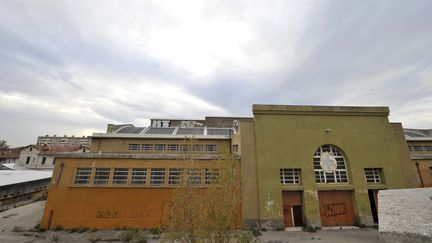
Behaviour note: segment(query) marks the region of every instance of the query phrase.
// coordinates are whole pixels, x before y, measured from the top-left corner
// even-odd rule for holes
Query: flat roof
[[[301,115],[339,115],[362,116],[360,115],[369,116],[389,116],[389,107],[383,106],[324,106],[302,105],[281,105],[259,104],[255,104],[252,106],[253,114],[278,114]]]
[[[181,154],[183,153],[175,154],[147,154],[141,153],[143,154],[131,153],[109,153],[87,152],[89,153],[66,154],[62,154],[55,157],[58,158],[67,158],[90,159],[155,159],[153,160],[160,159],[182,160],[186,159],[207,160],[220,159],[220,154]]]
[[[147,138],[151,139],[155,138],[162,139],[191,139],[189,138],[196,139],[211,139],[218,140],[225,139],[229,139],[232,137],[229,135],[203,135],[197,134],[199,135],[172,134],[150,134],[142,133],[144,134],[122,133],[93,133],[92,138],[138,138],[136,139],[143,138]]]
[[[23,171],[5,170],[0,170],[0,186],[6,186],[15,184],[28,182],[40,180],[44,179],[48,179],[52,177],[52,171],[35,171],[27,170]]]

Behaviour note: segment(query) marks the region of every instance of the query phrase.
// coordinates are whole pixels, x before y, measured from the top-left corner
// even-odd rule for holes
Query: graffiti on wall
[[[340,202],[338,203],[328,204],[324,204],[326,215],[328,217],[332,217],[336,216],[343,215],[347,214],[347,207],[346,202]]]
[[[97,218],[117,218],[119,213],[119,211],[115,211],[105,210],[103,211],[97,211]]]

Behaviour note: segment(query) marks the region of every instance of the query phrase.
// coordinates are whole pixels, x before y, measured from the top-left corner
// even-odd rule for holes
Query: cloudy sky
[[[0,138],[15,146],[35,143],[38,135],[52,134],[63,135],[89,135],[93,132],[104,131],[107,123],[131,123],[144,127],[152,117],[185,118],[202,118],[206,115],[215,116],[250,116],[252,103],[324,105],[390,105],[391,112],[390,121],[403,122],[404,127],[432,128],[432,0],[356,1],[310,1],[306,0],[290,1],[232,1],[177,1],[54,1],[0,1]]]

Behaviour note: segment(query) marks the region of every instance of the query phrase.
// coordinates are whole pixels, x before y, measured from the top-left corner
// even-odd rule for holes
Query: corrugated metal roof
[[[175,128],[161,128],[151,127],[153,128],[149,128],[145,133],[146,134],[172,134],[174,132]]]
[[[229,136],[231,133],[232,129],[228,129],[214,128],[208,128],[207,130],[207,134],[210,135],[222,135]]]
[[[125,133],[138,134],[142,132],[145,128],[146,127],[125,127],[120,129],[115,133]]]
[[[23,171],[1,170],[0,171],[0,186],[5,186],[14,184],[27,182],[39,180],[44,179],[48,179],[52,177],[52,171],[29,171],[31,170]]]
[[[179,128],[176,134],[183,135],[203,135],[204,133],[204,128]]]

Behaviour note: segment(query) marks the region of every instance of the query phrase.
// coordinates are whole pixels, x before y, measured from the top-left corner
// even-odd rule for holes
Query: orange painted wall
[[[103,229],[110,229],[127,227],[142,228],[154,228],[166,225],[168,203],[175,188],[168,185],[157,186],[133,186],[129,185],[123,186],[116,185],[100,186],[87,185],[83,186],[77,186],[73,184],[75,167],[100,167],[123,168],[181,168],[185,166],[185,161],[179,160],[170,161],[164,160],[122,159],[97,159],[57,158],[55,167],[41,224],[42,228],[54,228],[59,225],[65,228],[72,228],[83,227]],[[211,168],[211,161],[200,160],[194,163],[191,167],[198,168]],[[205,187],[197,187],[197,192],[205,190]],[[61,164],[63,164],[61,175],[58,181]],[[241,207],[238,214],[241,219]]]

